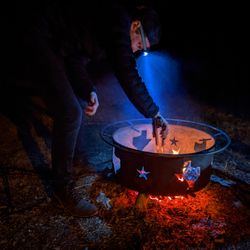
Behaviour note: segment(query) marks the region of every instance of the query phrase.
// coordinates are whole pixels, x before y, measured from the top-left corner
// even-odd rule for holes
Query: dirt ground
[[[232,139],[231,145],[224,151],[215,156],[213,167],[213,174],[225,180],[230,180],[234,183],[228,187],[212,180],[203,190],[196,193],[196,197],[149,197],[147,204],[147,209],[140,209],[135,206],[137,193],[122,186],[114,179],[108,178],[110,170],[112,148],[103,142],[100,136],[100,131],[106,123],[92,120],[86,122],[85,129],[86,142],[88,143],[88,158],[95,171],[84,176],[78,181],[78,193],[98,206],[98,215],[91,218],[75,218],[65,213],[51,197],[49,170],[51,162],[50,152],[52,119],[44,113],[32,110],[33,118],[26,120],[19,119],[18,112],[13,115],[4,113],[0,117],[1,134],[0,161],[1,166],[0,199],[0,249],[7,249],[250,249],[250,230],[249,226],[250,212],[249,208],[250,194],[250,121],[216,109],[205,104],[202,108],[204,121],[226,131]],[[98,202],[98,198],[101,192],[106,196],[106,202]],[[11,200],[7,201],[9,187]]]

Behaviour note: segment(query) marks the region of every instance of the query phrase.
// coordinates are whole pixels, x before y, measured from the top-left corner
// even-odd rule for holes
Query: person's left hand
[[[91,92],[90,95],[90,101],[86,107],[84,111],[87,116],[93,116],[96,112],[99,105],[98,97],[97,96],[96,92]]]

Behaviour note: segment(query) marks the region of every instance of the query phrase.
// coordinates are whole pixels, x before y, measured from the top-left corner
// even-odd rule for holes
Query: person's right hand
[[[157,126],[157,128],[161,128],[160,133],[161,137],[163,141],[165,140],[167,136],[169,131],[168,128],[168,123],[164,117],[158,112],[156,116],[152,119],[155,119]]]
[[[86,107],[84,111],[87,116],[93,116],[96,112],[99,105],[98,97],[97,96],[96,92],[91,92],[90,95],[90,101]]]

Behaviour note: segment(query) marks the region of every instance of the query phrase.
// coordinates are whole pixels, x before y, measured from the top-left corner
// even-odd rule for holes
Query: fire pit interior
[[[230,139],[224,131],[202,123],[180,120],[168,119],[169,127],[169,132],[163,146],[156,145],[152,130],[152,119],[140,119],[138,120],[123,121],[109,125],[102,130],[102,136],[105,141],[113,146],[114,150],[113,159],[114,171],[118,181],[123,185],[140,193],[155,195],[182,195],[189,194],[194,195],[195,192],[206,186],[210,179],[211,169],[214,154],[224,150],[230,143]]]
[[[169,154],[188,154],[202,151],[213,147],[215,143],[215,139],[209,134],[204,131],[195,128],[179,125],[169,124],[169,133],[165,145],[161,147],[156,145],[153,136],[152,125],[148,124],[138,124],[136,125],[127,127],[119,129],[114,133],[113,138],[116,143],[127,148],[131,149],[140,150],[144,152],[160,153]]]

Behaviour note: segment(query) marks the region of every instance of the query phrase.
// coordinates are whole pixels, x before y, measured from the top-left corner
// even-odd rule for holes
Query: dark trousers
[[[52,158],[52,165],[55,176],[59,181],[67,181],[73,177],[74,170],[72,165],[77,143],[82,133],[79,133],[82,128],[83,130],[83,119],[84,121],[83,112],[83,105],[82,101],[77,98],[74,93],[73,93],[67,89],[63,83],[62,86],[68,94],[62,102],[57,100],[49,100],[48,106],[52,111],[54,119],[53,131],[52,136],[52,152],[51,150]]]
[[[40,39],[27,39],[22,46],[21,50],[17,51],[16,56],[13,60],[15,64],[11,70],[16,71],[15,76],[25,79],[22,83],[28,83],[26,87],[35,89],[36,92],[40,92],[45,101],[54,121],[53,126],[52,151],[52,167],[56,180],[64,182],[72,178],[73,171],[72,164],[78,137],[80,129],[83,124],[83,112],[85,101],[80,99],[74,91],[69,80],[64,62],[63,57],[56,53],[50,47],[46,41],[39,38]]]

